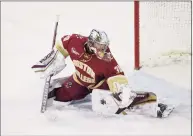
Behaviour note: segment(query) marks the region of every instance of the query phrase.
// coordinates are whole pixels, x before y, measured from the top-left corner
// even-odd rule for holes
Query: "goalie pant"
[[[50,94],[49,92],[48,98],[55,96],[55,100],[57,101],[66,102],[74,100],[79,100],[84,98],[89,94],[93,91],[92,90],[79,84],[73,79],[73,75],[71,75],[71,76],[67,78],[63,81],[61,81],[61,87],[53,89],[53,92],[52,90]],[[108,91],[109,89],[108,84],[105,82],[98,88],[101,89]]]

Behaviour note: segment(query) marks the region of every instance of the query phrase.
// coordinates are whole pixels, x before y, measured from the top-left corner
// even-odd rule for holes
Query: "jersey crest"
[[[85,54],[84,52],[80,58],[80,61],[85,62],[87,62],[91,60],[92,59],[92,55],[89,54],[85,52]]]

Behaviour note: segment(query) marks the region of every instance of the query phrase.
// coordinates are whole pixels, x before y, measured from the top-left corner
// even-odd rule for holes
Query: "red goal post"
[[[191,11],[192,5],[191,1],[183,0],[170,1],[166,0],[160,1],[152,0],[154,1],[134,1],[134,69],[138,70],[142,67],[150,64],[153,66],[164,65],[167,61],[167,65],[173,63],[181,62],[186,63],[190,61],[191,51]]]

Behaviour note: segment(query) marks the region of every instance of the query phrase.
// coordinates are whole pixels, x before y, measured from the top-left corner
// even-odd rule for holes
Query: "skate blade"
[[[171,106],[172,107],[167,107],[167,108],[163,113],[162,118],[166,118],[167,117],[171,114],[175,107]]]

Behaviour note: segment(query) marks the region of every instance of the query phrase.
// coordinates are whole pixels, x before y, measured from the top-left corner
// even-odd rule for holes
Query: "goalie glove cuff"
[[[132,91],[132,90],[129,85],[128,82],[127,78],[123,75],[119,75],[115,76],[108,78],[107,82],[109,86],[110,90],[114,95],[114,96],[118,96],[114,98],[116,99],[117,98],[119,97],[119,100],[117,99],[118,101],[117,102],[120,108],[123,108],[129,106],[133,101],[136,96],[136,93]]]

